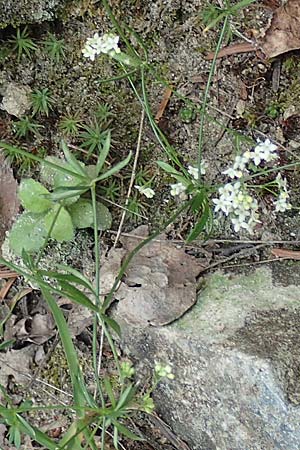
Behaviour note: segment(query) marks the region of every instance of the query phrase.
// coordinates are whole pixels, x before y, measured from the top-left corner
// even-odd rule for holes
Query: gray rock
[[[59,7],[65,4],[67,0],[0,0],[0,27],[2,28],[9,24],[16,25],[31,23],[39,23],[48,20],[52,20],[55,18],[55,14]]]
[[[1,105],[0,106],[1,109],[6,111],[10,114],[16,117],[20,118],[30,109],[31,105],[31,101],[29,95],[31,91],[30,87],[23,85],[18,84],[14,82],[7,82],[0,87],[0,94],[3,96]]]
[[[273,283],[271,271],[261,269],[246,276],[242,275],[230,276],[218,273],[207,278],[206,285],[200,294],[195,306],[177,321],[164,327],[138,326],[136,316],[131,323],[122,319],[116,306],[116,316],[123,329],[123,348],[137,363],[141,370],[150,370],[156,361],[172,364],[175,379],[161,382],[154,395],[157,411],[173,430],[195,450],[300,450],[300,324],[299,317],[300,307],[299,288],[295,286],[284,287]]]

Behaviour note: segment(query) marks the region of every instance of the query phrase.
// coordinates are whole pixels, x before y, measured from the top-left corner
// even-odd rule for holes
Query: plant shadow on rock
[[[237,331],[231,341],[244,352],[271,361],[274,366],[277,375],[280,381],[283,385],[283,390],[289,402],[295,405],[300,405],[300,363],[299,359],[300,349],[300,344],[299,340],[300,328],[299,318],[300,314],[300,309],[290,310],[283,308],[278,310],[268,311],[257,311],[246,319],[246,323],[244,327]]]

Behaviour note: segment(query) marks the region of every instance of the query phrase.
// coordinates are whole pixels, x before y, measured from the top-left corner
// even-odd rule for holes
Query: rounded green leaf
[[[23,250],[29,253],[36,252],[41,248],[43,244],[47,234],[44,222],[44,216],[36,215],[29,213],[23,213],[16,221],[13,226],[9,234],[9,245],[13,252],[17,255],[21,255]]]
[[[40,183],[30,178],[22,180],[19,187],[19,196],[22,206],[29,211],[35,213],[41,213],[47,211],[53,206],[53,202],[44,196],[49,195],[49,191]]]
[[[57,217],[53,228],[50,236],[58,241],[67,241],[71,240],[74,236],[74,229],[71,217],[67,210],[63,207],[62,207]],[[45,226],[48,233],[54,221],[57,213],[58,205],[50,211],[45,217]]]
[[[96,206],[97,218],[98,226],[98,230],[105,230],[110,228],[112,223],[112,217],[110,212],[108,208],[103,204],[99,202],[97,202]]]
[[[93,226],[93,210],[91,201],[87,199],[80,199],[75,203],[74,203],[67,208],[71,216],[74,227],[80,229],[91,227]]]
[[[79,199],[77,202],[69,206],[68,209],[71,215],[74,227],[80,229],[84,228],[93,227],[93,211],[92,204],[91,200],[87,199]],[[105,230],[110,228],[112,222],[112,218],[111,214],[106,206],[99,202],[96,203],[96,208],[98,227],[99,230]]]

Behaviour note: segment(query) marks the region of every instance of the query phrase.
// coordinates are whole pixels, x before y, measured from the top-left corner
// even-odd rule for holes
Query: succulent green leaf
[[[74,227],[80,229],[91,227],[93,226],[93,210],[91,201],[87,199],[80,199],[75,203],[74,203],[67,208],[71,216]]]
[[[106,230],[110,228],[112,223],[112,217],[110,212],[108,208],[103,204],[97,201],[96,206],[96,212],[97,216],[98,230]]]
[[[45,197],[49,195],[49,191],[40,183],[30,178],[22,180],[19,187],[19,197],[21,201],[22,206],[30,212],[35,213],[41,213],[46,211],[50,209],[53,205],[51,201]]]
[[[93,209],[91,200],[87,199],[79,199],[77,202],[69,206],[68,210],[71,216],[74,227],[80,229],[84,228],[93,227]],[[106,206],[99,202],[98,201],[96,205],[97,221],[99,230],[105,230],[111,227],[112,220],[111,214]]]
[[[15,254],[21,256],[24,249],[28,253],[36,252],[41,248],[44,242],[47,233],[46,230],[44,220],[44,215],[37,215],[25,212],[17,219],[12,228],[9,234],[9,243],[10,247]]]
[[[47,232],[49,232],[54,220],[55,222],[50,236],[58,241],[67,241],[71,240],[74,236],[74,229],[71,217],[67,210],[63,206],[59,213],[55,221],[55,218],[57,214],[57,209],[59,207],[58,205],[50,211],[45,217],[45,224]]]

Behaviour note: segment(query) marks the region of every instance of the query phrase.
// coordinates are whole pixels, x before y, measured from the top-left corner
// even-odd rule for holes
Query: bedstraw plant
[[[195,216],[194,226],[186,240],[191,241],[199,236],[202,231],[210,228],[216,216],[229,218],[235,231],[253,232],[259,219],[259,203],[257,193],[266,191],[274,196],[274,208],[277,213],[291,209],[287,181],[279,172],[277,146],[268,141],[253,143],[252,150],[240,149],[231,166],[222,173],[224,184],[210,187],[205,181],[207,166],[203,154],[203,134],[210,87],[215,72],[217,54],[228,32],[230,17],[255,0],[243,0],[233,5],[227,0],[223,8],[217,8],[207,19],[206,31],[217,25],[222,25],[214,57],[200,108],[195,106],[195,112],[200,116],[197,163],[185,166],[156,123],[149,105],[145,77],[147,71],[162,81],[148,61],[145,47],[139,38],[134,35],[142,51],[142,57],[133,47],[130,40],[114,16],[107,0],[101,1],[116,31],[101,36],[97,33],[86,41],[82,56],[94,61],[102,52],[118,62],[133,91],[145,112],[158,143],[164,150],[167,161],[158,161],[158,167],[165,172],[170,180],[170,194],[180,205],[173,215],[147,238],[140,242],[124,260],[108,294],[103,299],[100,290],[99,215],[97,211],[96,190],[98,183],[110,178],[129,163],[130,156],[109,169],[104,166],[110,145],[110,133],[102,129],[98,123],[86,126],[80,136],[83,148],[87,149],[89,155],[96,151],[99,159],[94,166],[84,164],[76,159],[64,143],[63,148],[65,159],[48,158],[44,160],[31,154],[33,160],[42,163],[41,184],[31,179],[21,183],[20,196],[26,214],[33,215],[35,220],[42,219],[44,232],[43,242],[34,250],[27,251],[23,243],[18,250],[23,260],[23,267],[0,258],[0,262],[18,273],[39,288],[55,320],[68,363],[73,392],[73,401],[71,405],[34,406],[28,403],[15,405],[4,390],[0,410],[0,416],[9,429],[10,442],[19,447],[21,440],[21,433],[25,433],[42,446],[50,450],[79,450],[105,448],[105,435],[108,430],[112,431],[114,445],[117,450],[120,433],[131,439],[141,439],[124,426],[124,420],[138,410],[151,413],[154,407],[151,392],[162,379],[171,381],[174,377],[170,364],[156,363],[151,387],[140,397],[137,388],[131,380],[134,373],[131,364],[120,365],[111,332],[120,335],[120,326],[106,314],[114,298],[114,294],[134,255],[170,225],[184,212],[191,211]],[[94,283],[75,269],[67,266],[60,266],[58,270],[48,271],[40,269],[39,264],[42,253],[51,237],[65,239],[66,223],[70,224],[69,230],[84,223],[84,218],[78,220],[79,210],[88,209],[86,227],[92,224],[94,235],[95,279]],[[55,299],[55,295],[65,296],[73,302],[84,306],[94,313],[93,338],[93,362],[96,390],[94,396],[87,388],[74,345],[64,316]],[[32,425],[24,417],[24,413],[42,410],[71,411],[74,419],[62,438],[56,440]],[[100,326],[114,356],[120,384],[116,390],[108,376],[100,379],[97,342],[97,333]],[[140,177],[141,184],[134,184],[133,202],[141,195],[155,199],[155,191],[149,179]],[[27,152],[1,143],[2,149],[21,155]],[[98,430],[101,435],[100,448],[94,437]],[[174,90],[175,95],[187,102],[182,96]],[[139,74],[139,83],[134,82]],[[75,207],[82,201],[80,208]]]

